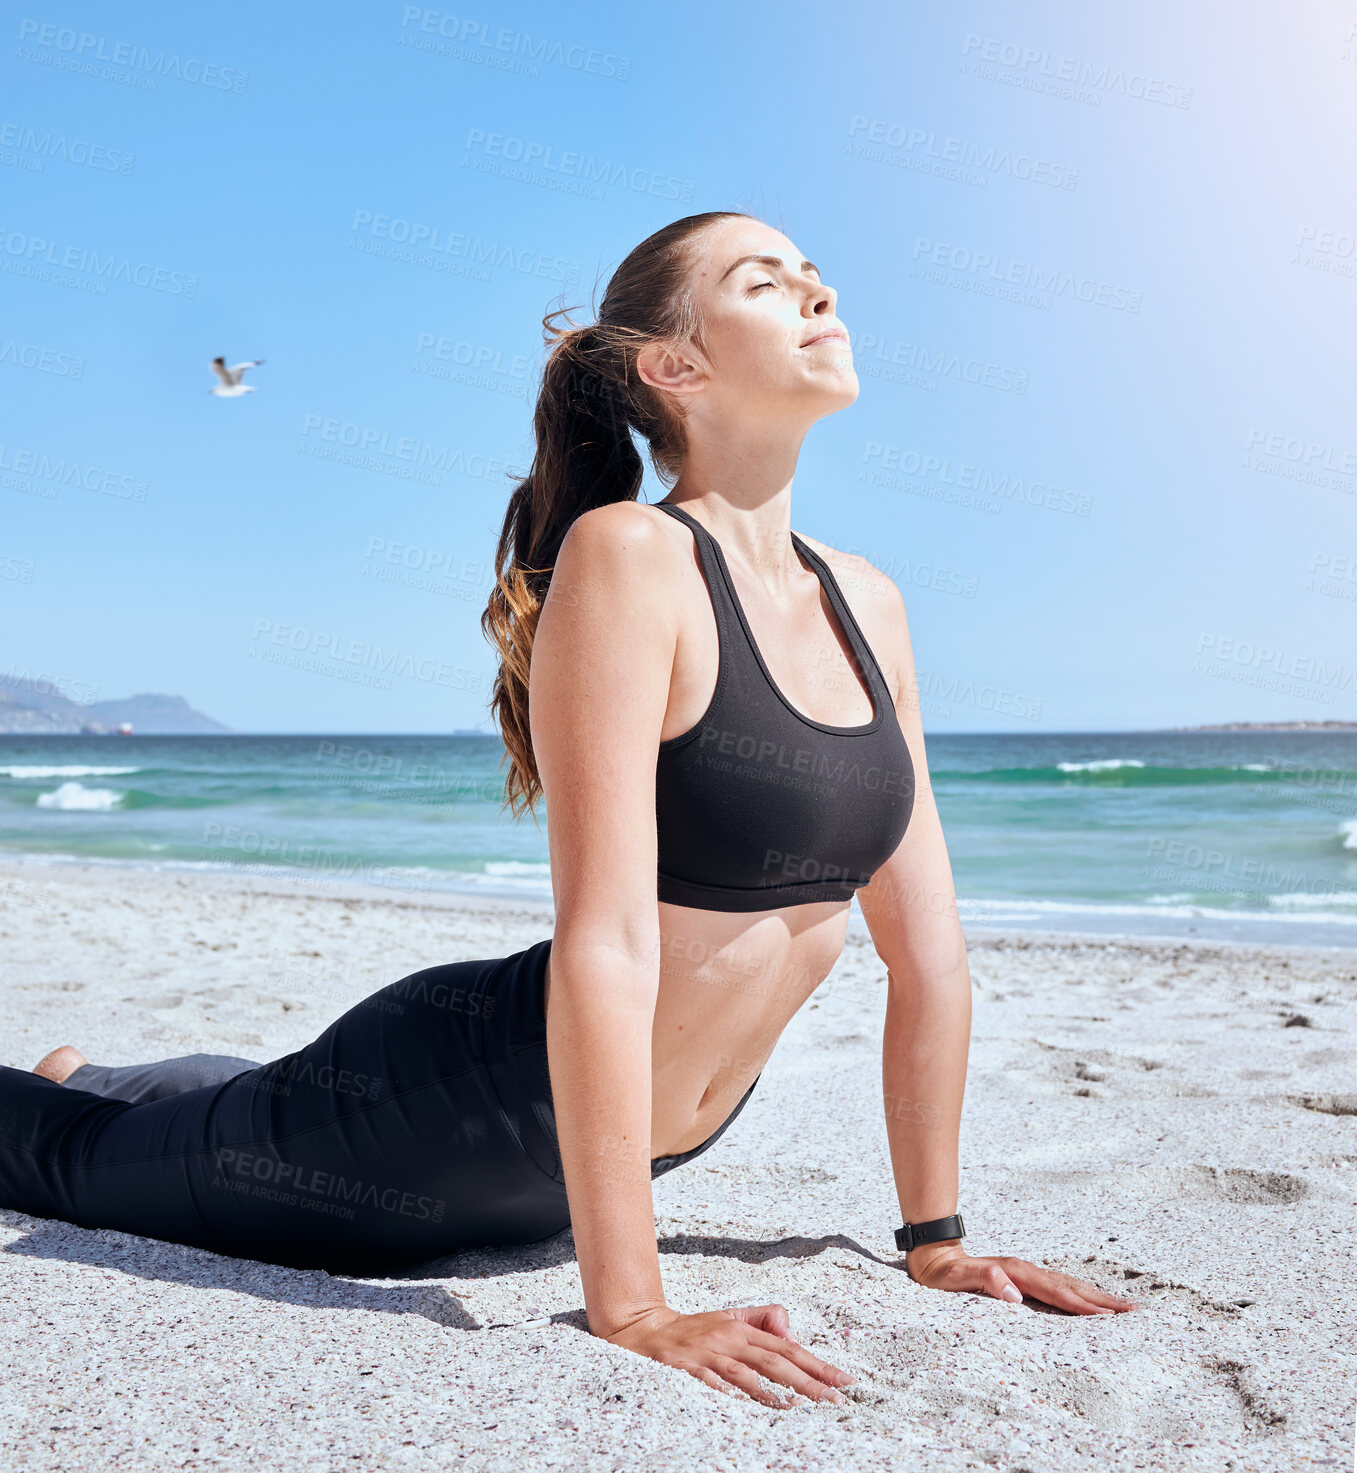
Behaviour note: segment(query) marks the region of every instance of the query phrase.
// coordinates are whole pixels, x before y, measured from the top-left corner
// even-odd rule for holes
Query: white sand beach
[[[1091,1319],[916,1287],[899,1266],[879,1070],[886,970],[856,927],[838,967],[785,1033],[744,1113],[708,1153],[655,1183],[657,1226],[669,1303],[684,1310],[773,1301],[787,1305],[797,1338],[858,1377],[846,1405],[768,1410],[589,1336],[568,1232],[537,1246],[460,1254],[400,1280],[338,1279],[0,1211],[0,1462],[6,1469],[631,1470],[659,1473],[770,1469],[1235,1470],[1240,1473],[1351,1465],[1356,1394],[1357,952],[1297,948],[972,932],[975,1022],[963,1133],[961,1202],[972,1252],[1028,1256],[1138,1299],[1138,1312]],[[10,862],[0,867],[0,1062],[25,1069],[65,1041],[107,1065],[204,1050],[269,1060],[303,1043],[372,989],[433,963],[504,955],[551,934],[550,910],[520,903],[293,884],[282,878]]]

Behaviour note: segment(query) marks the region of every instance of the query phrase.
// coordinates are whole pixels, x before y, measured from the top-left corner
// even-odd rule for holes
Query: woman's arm
[[[915,778],[915,797],[909,825],[895,853],[857,895],[877,953],[888,969],[888,986],[882,1060],[883,1096],[894,1178],[903,1221],[917,1223],[948,1216],[958,1211],[958,1141],[968,1055],[971,1017],[971,984],[964,936],[959,919],[949,858],[929,778],[914,664],[903,598],[892,581],[881,575],[860,585],[883,601],[872,624],[884,646],[877,655],[894,686],[895,710],[911,753]],[[923,1264],[960,1240],[923,1246],[906,1254],[909,1271],[916,1276]]]
[[[909,830],[895,856],[858,895],[878,954],[888,967],[888,984],[882,1058],[883,1097],[893,1173],[903,1221],[917,1223],[949,1216],[957,1211],[959,1135],[971,1023],[971,984],[964,937],[957,915],[948,856],[926,771],[919,778]],[[907,1258],[912,1273],[941,1249],[935,1244],[913,1249]],[[909,743],[923,769],[922,744]]]
[[[916,673],[904,604],[896,584],[876,570],[860,586],[883,601],[872,609],[873,647],[894,685],[895,709],[912,755],[916,786],[911,822],[894,855],[857,894],[877,953],[888,969],[888,990],[883,1042],[883,1096],[894,1179],[903,1221],[917,1223],[953,1215],[958,1209],[958,1144],[971,1024],[971,981],[949,857],[928,773]],[[926,1287],[972,1291],[1017,1301],[1025,1293],[1075,1313],[1106,1313],[1135,1307],[1131,1301],[1108,1295],[1084,1281],[1013,1258],[983,1258],[967,1256],[958,1238],[915,1247],[906,1254],[907,1271]]]
[[[652,1027],[660,974],[655,787],[656,760],[678,638],[677,553],[655,514],[629,502],[592,509],[572,524],[560,551],[538,625],[530,669],[530,727],[548,810],[548,834],[556,911],[547,1016],[548,1057],[558,1137],[590,1331],[729,1392],[735,1386],[768,1405],[786,1404],[761,1387],[759,1375],[817,1400],[841,1400],[837,1387],[851,1379],[793,1341],[785,1309],[772,1305],[681,1316],[665,1304],[654,1227],[651,1187]]]
[[[654,1230],[651,1185],[651,1035],[659,975],[659,937],[656,885],[655,765],[676,641],[673,611],[655,566],[660,547],[642,509],[618,504],[587,512],[571,526],[559,553],[535,637],[530,672],[530,723],[534,752],[547,802],[548,836],[556,915],[551,952],[547,1036],[554,1111],[590,1330],[606,1336],[664,1302]]]

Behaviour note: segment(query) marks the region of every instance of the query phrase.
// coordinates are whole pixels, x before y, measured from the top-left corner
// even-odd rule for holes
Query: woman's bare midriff
[[[652,1037],[652,1158],[693,1150],[721,1126],[762,1069],[787,1023],[837,962],[846,935],[848,902],[827,901],[752,913],[709,912],[660,902],[661,966]]]

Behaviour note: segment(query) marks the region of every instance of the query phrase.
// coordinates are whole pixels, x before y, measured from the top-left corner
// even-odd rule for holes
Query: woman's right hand
[[[846,1398],[835,1388],[853,1384],[851,1376],[810,1353],[792,1337],[786,1308],[772,1304],[684,1315],[663,1306],[646,1312],[620,1329],[601,1336],[609,1342],[685,1371],[725,1393],[737,1387],[759,1402],[781,1409],[792,1406],[792,1397],[781,1398],[762,1389],[759,1375],[815,1401],[842,1403]]]

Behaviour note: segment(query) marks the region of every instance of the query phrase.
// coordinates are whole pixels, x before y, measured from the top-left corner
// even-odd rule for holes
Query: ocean
[[[929,767],[950,853],[963,919],[969,928],[1073,931],[1357,946],[1357,733],[1134,732],[1130,733],[931,735],[927,739]],[[503,749],[497,737],[471,736],[0,736],[0,857],[43,865],[78,861],[125,866],[235,870],[280,877],[322,892],[357,882],[408,892],[442,890],[551,899],[545,815],[514,822],[503,807]]]

